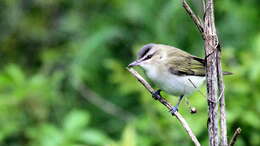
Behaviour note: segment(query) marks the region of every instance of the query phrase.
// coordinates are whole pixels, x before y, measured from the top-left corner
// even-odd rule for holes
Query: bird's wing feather
[[[205,60],[189,54],[185,52],[175,52],[174,55],[175,57],[168,56],[170,58],[167,63],[169,65],[168,68],[171,73],[179,75],[188,75],[201,76],[205,76]],[[171,55],[170,53],[169,55]],[[176,54],[177,53],[179,54]]]

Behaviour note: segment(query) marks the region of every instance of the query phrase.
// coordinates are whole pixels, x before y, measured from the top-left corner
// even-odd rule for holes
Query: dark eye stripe
[[[151,48],[146,48],[142,50],[141,51],[138,56],[138,58],[142,58],[143,57],[149,52]]]
[[[155,44],[150,44],[146,45],[142,48],[138,54],[138,59],[139,59],[145,56],[151,49],[154,45]]]
[[[151,54],[149,55],[147,55],[144,60],[146,60],[150,59],[153,55]]]
[[[143,57],[149,52],[150,48],[147,48],[140,57],[141,59]],[[148,56],[149,56],[149,55],[148,54]]]

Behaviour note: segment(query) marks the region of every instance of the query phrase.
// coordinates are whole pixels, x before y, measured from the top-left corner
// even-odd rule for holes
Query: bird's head
[[[160,64],[160,62],[163,58],[164,56],[162,48],[161,49],[160,45],[154,44],[148,44],[144,46],[143,46],[138,53],[137,58],[137,59],[128,65],[128,67],[139,66],[140,66],[145,69],[151,67],[151,66],[155,66],[159,64]]]

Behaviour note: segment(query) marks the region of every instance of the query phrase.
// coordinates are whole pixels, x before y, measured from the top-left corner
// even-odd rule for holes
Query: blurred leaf
[[[8,75],[11,80],[12,78],[13,83],[16,85],[20,85],[24,83],[25,79],[25,77],[23,73],[19,67],[13,64],[11,65],[10,65],[6,68],[6,72]]]
[[[105,145],[109,143],[109,140],[105,134],[100,131],[92,129],[89,129],[83,132],[82,133],[78,139],[86,143],[86,144],[93,145]]]
[[[83,130],[84,126],[85,128],[89,122],[90,118],[88,113],[85,111],[78,110],[74,110],[70,112],[66,117],[63,124],[64,128],[64,132],[69,135],[73,135],[72,136],[77,133],[78,133]]]
[[[36,140],[34,144],[35,145],[50,146],[54,146],[61,145],[63,140],[63,136],[61,132],[55,127],[53,125],[45,124],[43,125],[42,125],[38,128],[37,129],[33,129],[29,130],[28,135],[29,137],[34,139]]]
[[[121,145],[124,146],[136,146],[136,140],[137,142],[136,138],[136,134],[135,129],[132,125],[127,125],[124,130],[123,133],[121,140]]]

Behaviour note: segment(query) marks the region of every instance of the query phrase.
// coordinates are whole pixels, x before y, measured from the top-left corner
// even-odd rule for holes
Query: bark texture
[[[217,64],[217,60],[218,54],[217,56],[218,49],[217,49],[219,44],[215,26],[214,17],[214,13],[213,0],[208,0],[206,4],[206,8],[204,20],[204,32],[205,40],[204,45],[205,49],[206,61],[206,70],[207,84],[208,106],[208,126],[209,142],[210,146],[217,146],[219,145],[218,120],[219,122],[218,115],[218,81]]]

